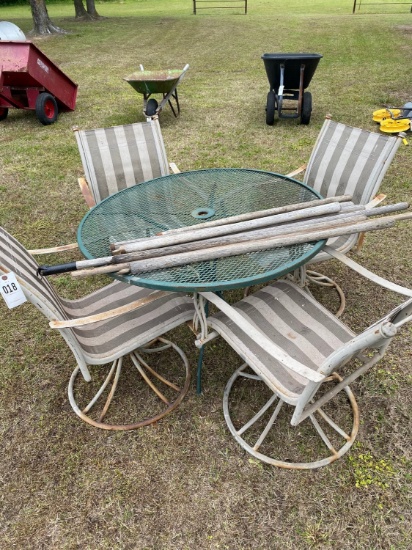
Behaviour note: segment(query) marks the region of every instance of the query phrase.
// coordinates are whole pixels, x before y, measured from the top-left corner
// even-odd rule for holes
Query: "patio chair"
[[[207,318],[207,326],[213,330],[196,344],[200,346],[220,334],[245,362],[231,377],[224,392],[224,416],[231,433],[239,444],[257,459],[279,467],[298,469],[311,469],[327,465],[344,455],[354,443],[359,428],[359,414],[357,404],[349,384],[365,373],[381,360],[388,346],[402,324],[412,321],[412,290],[391,283],[366,270],[331,247],[325,247],[328,253],[381,286],[410,297],[400,305],[361,333],[355,333],[299,286],[288,280],[279,280],[254,293],[232,306],[213,293],[201,292],[203,297],[214,304],[221,311]],[[326,448],[324,453],[320,450],[322,441]]]
[[[175,163],[168,163],[159,121],[155,118],[147,122],[88,130],[81,130],[77,127],[73,128],[76,138],[86,178],[82,177],[77,180],[87,205],[91,208],[108,196],[130,186],[171,173],[180,173]],[[29,250],[31,254],[36,255],[67,251],[78,248],[77,242],[56,247]]]
[[[323,125],[311,154],[308,164],[302,166],[288,175],[293,177],[304,171],[303,183],[315,189],[324,197],[343,195],[351,195],[355,204],[375,206],[385,199],[386,195],[381,194],[376,196],[384,176],[402,140],[400,136],[390,136],[367,131],[335,122],[327,117]],[[356,247],[359,252],[363,242],[364,234],[357,234],[335,238],[328,240],[328,245],[345,254]],[[344,294],[336,282],[324,275],[304,268],[302,278],[325,286],[334,286],[340,295],[341,299],[341,307],[338,313],[342,314],[344,307]],[[321,252],[308,263],[317,263],[330,258],[327,254]]]
[[[139,183],[169,174],[169,168],[174,172],[180,172],[174,163],[168,164],[165,148],[158,119],[156,118],[147,122],[88,130],[74,130],[86,178],[79,178],[80,187],[87,204],[91,207],[110,195]]]
[[[166,332],[192,319],[194,314],[193,299],[177,293],[157,292],[116,281],[80,299],[67,300],[59,296],[49,282],[38,274],[38,264],[23,246],[1,227],[0,230],[0,274],[14,273],[27,299],[35,305],[50,321],[50,327],[58,329],[72,352],[77,363],[70,380],[68,391],[71,406],[79,417],[93,426],[110,430],[128,430],[151,424],[168,414],[178,406],[188,391],[190,380],[189,365],[184,352],[175,344],[163,337]],[[83,392],[90,393],[88,384],[82,384],[88,388],[79,388],[81,377],[75,382],[80,371],[85,382],[91,382],[89,366],[103,366],[93,374],[96,379],[101,379],[102,383],[94,397],[89,397],[87,406],[79,407],[75,393]],[[144,410],[143,417],[126,424],[120,416],[129,413],[123,400],[126,396],[132,406],[143,405]],[[162,372],[158,372],[143,359],[146,352],[153,353],[154,361],[165,352],[169,365],[161,364]],[[125,372],[128,388],[113,399],[123,365],[127,362],[132,370]],[[137,372],[142,377],[142,394],[136,394],[136,386],[128,380]],[[112,400],[116,424],[106,422],[105,417]],[[98,416],[91,412],[108,392],[108,397]],[[162,343],[160,348],[152,349],[151,345],[156,339]],[[165,377],[172,374],[176,377],[171,381]]]

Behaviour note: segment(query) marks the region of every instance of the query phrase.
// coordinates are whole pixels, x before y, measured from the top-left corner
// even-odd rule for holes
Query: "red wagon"
[[[29,110],[35,110],[37,116],[41,123],[47,125],[56,121],[59,111],[71,111],[75,109],[77,93],[77,85],[69,78],[44,54],[30,41],[0,41],[0,121],[7,117],[9,108],[13,108]]]

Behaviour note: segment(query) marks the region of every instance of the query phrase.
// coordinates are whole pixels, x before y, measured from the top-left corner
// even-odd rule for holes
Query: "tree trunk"
[[[93,21],[94,20],[101,19],[95,7],[95,0],[86,0],[86,10],[84,6],[83,0],[74,0],[75,12],[75,18],[80,19]]]
[[[30,3],[34,26],[34,29],[28,34],[41,35],[45,35],[59,33],[65,33],[65,31],[53,24],[48,15],[48,12],[45,4],[45,0],[30,0]]]
[[[100,17],[95,7],[95,0],[86,0],[87,12],[91,17],[95,19],[99,19]]]
[[[86,18],[87,16],[87,12],[83,4],[83,0],[74,0],[75,14],[75,18]]]

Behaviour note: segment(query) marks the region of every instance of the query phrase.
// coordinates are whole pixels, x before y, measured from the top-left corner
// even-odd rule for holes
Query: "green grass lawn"
[[[206,355],[203,396],[196,396],[194,384],[179,410],[153,427],[117,435],[86,427],[72,412],[65,391],[75,362],[61,338],[29,304],[10,311],[2,303],[0,330],[1,369],[0,374],[0,424],[3,451],[0,459],[2,487],[0,548],[175,549],[303,549],[310,548],[409,549],[412,545],[410,500],[412,463],[410,435],[412,396],[410,329],[405,329],[381,366],[355,385],[362,421],[357,443],[348,456],[325,469],[308,473],[283,471],[252,461],[233,440],[225,426],[221,404],[224,385],[239,362],[223,342],[216,342]],[[30,248],[74,242],[78,225],[87,210],[76,181],[83,171],[72,127],[90,128],[143,121],[142,99],[123,78],[143,65],[148,69],[191,67],[179,88],[182,115],[176,120],[168,107],[159,115],[168,158],[184,170],[215,167],[247,167],[286,173],[307,161],[327,112],[336,120],[378,132],[371,113],[386,103],[396,107],[412,100],[412,21],[408,5],[363,6],[352,16],[353,1],[250,0],[247,17],[238,10],[213,10],[193,16],[191,0],[129,0],[125,2],[96,4],[102,19],[94,23],[75,22],[73,5],[48,4],[49,16],[69,34],[33,40],[39,48],[79,85],[76,111],[62,114],[53,126],[42,126],[31,111],[12,110],[0,126],[0,223]],[[265,125],[265,107],[268,85],[261,54],[276,51],[321,53],[323,57],[309,87],[314,99],[311,124],[305,127],[292,120],[277,121],[273,127]],[[368,236],[359,262],[397,283],[412,287],[411,225],[404,224],[395,229]],[[388,310],[396,300],[329,261],[323,270],[337,279],[347,292],[348,307],[343,320],[358,330]],[[411,145],[401,146],[381,187],[391,203],[411,199]],[[0,7],[0,19],[16,23],[26,33],[33,27],[28,6]],[[65,276],[55,281],[61,293],[73,296],[101,283],[84,279],[80,284]],[[179,331],[177,335],[190,358],[194,376],[197,356],[191,335]]]

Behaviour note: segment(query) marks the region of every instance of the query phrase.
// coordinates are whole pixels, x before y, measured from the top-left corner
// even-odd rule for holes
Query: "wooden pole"
[[[101,258],[96,260],[85,260],[76,262],[78,269],[110,264],[118,264],[156,257],[160,257],[172,254],[197,250],[204,248],[226,244],[233,242],[244,242],[253,238],[262,238],[299,231],[303,231],[313,229],[320,229],[337,222],[346,223],[359,221],[368,217],[385,214],[407,209],[409,206],[407,202],[393,204],[366,210],[357,205],[353,205],[346,207],[342,207],[343,213],[316,218],[306,219],[287,224],[280,225],[232,235],[225,235],[218,237],[163,247],[161,248],[129,253]]]
[[[140,251],[193,241],[245,231],[249,231],[256,228],[270,226],[276,224],[285,223],[312,216],[320,216],[333,213],[337,213],[341,209],[340,204],[334,203],[297,211],[269,216],[236,223],[221,225],[215,227],[201,228],[203,227],[180,233],[161,236],[153,236],[139,242],[132,242],[129,244],[123,244],[121,248],[113,251],[113,253],[127,253]]]
[[[94,274],[102,274],[115,272],[121,269],[127,269],[130,263],[135,261],[146,260],[153,258],[160,258],[166,256],[221,246],[228,244],[247,242],[252,240],[263,239],[271,237],[312,231],[341,226],[366,220],[366,215],[360,211],[354,213],[342,214],[338,216],[328,216],[321,219],[305,220],[291,224],[286,224],[281,226],[277,226],[236,234],[226,235],[214,238],[168,246],[162,248],[128,253],[110,257],[104,257],[97,260],[85,260],[77,262],[77,271],[73,272],[73,276],[83,276],[82,270],[90,269],[95,269]]]
[[[348,195],[344,195],[344,196],[332,197],[294,204],[269,209],[246,213],[210,221],[200,224],[172,229],[159,233],[159,235],[174,234],[200,228],[212,227],[255,219],[263,217],[292,212],[299,210],[307,209],[328,204],[351,202],[352,197]]]
[[[333,229],[326,229],[303,234],[299,233],[288,236],[280,236],[252,241],[245,243],[236,243],[197,251],[138,261],[130,263],[130,270],[132,274],[136,274],[172,267],[176,267],[194,262],[198,262],[239,255],[247,253],[321,240],[344,235],[355,234],[362,231],[377,230],[392,227],[395,222],[382,218],[384,219],[364,222],[352,225],[346,228],[340,227]]]
[[[177,234],[205,228],[241,222],[268,216],[296,211],[296,210],[307,209],[327,204],[349,202],[352,197],[348,195],[332,197],[294,204],[263,210],[228,217],[201,223],[189,226],[181,227],[161,232],[156,236]],[[146,241],[148,237],[141,238],[127,241],[120,241],[111,245],[112,251],[119,248],[123,245],[133,242],[139,242]]]
[[[240,242],[254,238],[261,238],[278,233],[287,233],[296,230],[302,226],[311,226],[317,223],[325,225],[340,220],[342,224],[347,217],[356,214],[349,208],[339,215],[331,215],[315,218],[309,218],[292,223],[269,227],[236,234],[231,233],[213,238],[183,242],[173,245],[134,251],[127,253],[93,259],[83,260],[66,264],[51,266],[39,266],[39,274],[43,276],[93,268],[104,267],[127,262],[154,257],[158,257],[170,254],[200,249],[209,246],[215,246],[236,241]],[[108,269],[102,269],[100,273],[105,273],[117,271],[109,267]],[[233,224],[229,227],[233,228]]]
[[[239,243],[233,243],[201,250],[169,255],[164,257],[156,257],[145,260],[135,261],[118,265],[117,268],[121,267],[124,274],[129,267],[132,274],[136,274],[171,267],[176,267],[190,263],[198,262],[244,254],[246,253],[277,248],[310,242],[367,231],[379,230],[391,227],[398,221],[412,219],[412,213],[408,213],[355,223],[346,224],[337,227],[318,230],[308,232],[304,231],[286,235],[278,235],[274,237]],[[84,276],[110,272],[117,267],[113,265],[101,268],[86,269],[72,273],[73,276]]]
[[[277,227],[289,227],[294,228],[300,223],[310,223],[320,219],[328,220],[335,218],[327,214],[335,213],[341,220],[346,215],[357,212],[362,212],[367,216],[375,216],[407,209],[410,205],[404,202],[366,210],[364,205],[342,204],[339,212],[337,204],[311,209],[303,210],[282,214],[249,220],[251,223],[245,222],[216,226],[212,228],[206,227],[211,231],[203,232],[204,224],[195,227],[189,234],[185,231],[175,233],[173,230],[162,235],[129,241],[125,241],[122,247],[113,251],[114,257],[123,257],[131,254],[147,252],[143,257],[151,257],[155,255],[164,255],[169,252],[162,253],[161,249],[181,244],[200,241],[212,244],[213,237],[205,237],[205,235],[228,235],[238,232],[249,232],[259,227],[275,227],[275,222]],[[303,222],[295,221],[303,218]]]
[[[224,234],[200,240],[185,242],[167,246],[158,249],[154,248],[125,254],[75,262],[54,266],[39,266],[38,274],[43,275],[77,271],[78,275],[118,272],[125,273],[129,271],[131,264],[138,266],[151,261],[156,262],[163,261],[162,268],[166,263],[161,258],[167,258],[167,263],[173,257],[185,258],[185,254],[192,254],[190,261],[203,261],[202,252],[207,251],[207,259],[211,259],[216,252],[216,257],[225,257],[219,255],[221,250],[228,246],[232,252],[237,245],[240,251],[235,254],[244,254],[242,247],[252,243],[258,244],[258,250],[304,242],[309,242],[321,239],[373,230],[389,226],[396,222],[412,218],[412,213],[394,215],[367,221],[368,218],[380,214],[384,214],[408,208],[408,203],[399,203],[376,208],[359,210],[356,206],[348,206],[343,208],[343,212],[312,218],[305,218],[297,221],[234,233]],[[260,247],[263,241],[264,247]],[[149,269],[160,269],[152,267]]]
[[[367,218],[365,214],[361,212],[357,212],[325,217],[320,219],[304,220],[279,226],[275,226],[232,234],[224,235],[199,241],[188,242],[167,246],[160,248],[134,252],[113,256],[111,263],[127,262],[156,257],[161,257],[177,253],[185,252],[229,244],[237,242],[246,242],[250,240],[266,238],[276,236],[293,234],[299,232],[311,231],[335,227],[342,225],[366,220]]]
[[[387,214],[408,209],[410,204],[406,202],[402,202],[400,203],[392,204],[379,207],[374,207],[369,209],[365,209],[366,216],[370,217],[385,214]]]

